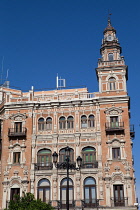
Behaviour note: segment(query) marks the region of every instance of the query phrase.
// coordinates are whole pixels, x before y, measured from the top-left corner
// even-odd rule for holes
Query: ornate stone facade
[[[75,161],[79,154],[82,158],[82,166],[80,171],[71,170],[69,183],[70,193],[70,209],[118,209],[138,209],[133,203],[136,203],[135,190],[135,181],[132,157],[132,139],[134,136],[134,131],[130,130],[129,117],[129,98],[126,91],[127,67],[121,54],[121,48],[116,35],[116,31],[112,26],[109,19],[107,28],[104,31],[104,36],[100,52],[102,57],[98,62],[98,66],[96,72],[99,83],[99,92],[93,93],[89,93],[86,88],[45,91],[35,92],[33,89],[25,93],[20,91],[2,87],[0,89],[0,94],[4,96],[1,101],[0,117],[1,133],[1,149],[0,174],[0,209],[4,209],[10,199],[13,199],[13,194],[18,193],[21,197],[24,192],[33,192],[36,198],[40,198],[45,202],[50,202],[56,209],[65,208],[66,176],[66,170],[62,170],[56,169],[52,162],[52,154],[56,151],[59,155],[59,162],[65,161],[64,148],[68,145],[71,149],[70,155],[71,161]]]

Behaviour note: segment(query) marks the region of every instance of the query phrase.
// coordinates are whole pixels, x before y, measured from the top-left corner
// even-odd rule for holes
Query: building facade
[[[33,88],[28,92],[12,89],[5,87],[0,87],[0,131],[1,135],[0,146],[0,209],[4,209],[16,193],[22,196],[24,192],[31,192],[38,198],[45,202],[50,202],[57,209],[66,209],[66,169],[56,169],[52,161],[52,154],[56,151],[59,155],[59,162],[65,161],[65,147],[70,146],[70,158],[73,163],[79,155],[82,157],[82,166],[80,170],[70,170],[69,179],[69,196],[70,208],[79,210],[84,209],[136,209],[135,181],[133,165],[132,150],[132,140],[134,137],[134,130],[130,125],[129,100],[126,83],[127,79],[127,67],[125,64],[124,58],[121,54],[121,47],[116,36],[116,31],[111,24],[110,19],[108,19],[108,24],[104,31],[104,35],[100,51],[101,57],[98,61],[98,65],[96,72],[99,85],[99,92],[89,93],[87,88],[55,90],[35,92]]]

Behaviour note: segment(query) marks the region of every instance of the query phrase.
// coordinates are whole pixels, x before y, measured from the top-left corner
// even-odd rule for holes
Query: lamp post
[[[73,163],[70,162],[70,148],[68,145],[65,149],[65,153],[66,157],[64,162],[59,163],[57,162],[58,160],[58,155],[55,151],[52,156],[53,156],[53,163],[54,163],[56,168],[59,169],[66,169],[67,171],[67,181],[66,196],[66,209],[69,210],[69,169],[78,170],[80,170],[82,162],[82,159],[79,155],[77,158],[77,163],[78,167],[76,169],[76,164],[75,162]]]

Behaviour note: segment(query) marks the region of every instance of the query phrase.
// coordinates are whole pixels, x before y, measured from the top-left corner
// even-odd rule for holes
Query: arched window
[[[94,115],[90,115],[88,119],[88,126],[89,128],[94,127]]]
[[[63,116],[59,118],[59,128],[62,129],[66,129],[66,118]]]
[[[94,178],[90,177],[89,177],[85,179],[84,182],[84,195],[85,207],[97,207],[96,191],[96,182]]]
[[[114,60],[114,56],[113,53],[109,53],[108,55],[108,59],[109,61],[113,61]]]
[[[87,128],[87,116],[83,115],[82,117],[81,115],[81,128]]]
[[[98,167],[96,159],[96,152],[95,148],[91,147],[85,147],[84,149],[83,147],[82,154],[82,158],[83,162],[82,167],[85,168],[96,168]]]
[[[37,154],[37,164],[38,170],[47,170],[52,169],[52,154],[51,150],[47,149],[41,149],[43,150],[39,150],[39,152]]]
[[[46,203],[48,203],[50,200],[50,184],[49,180],[45,179],[41,179],[38,183],[37,196],[38,199],[42,199],[40,200]]]
[[[60,196],[61,204],[61,208],[66,208],[66,197],[67,183],[67,179],[65,178],[61,181],[60,190]],[[69,177],[69,207],[73,207],[74,194],[73,190],[74,192],[73,187],[73,182]]]
[[[115,90],[116,88],[116,79],[114,77],[110,77],[109,80],[109,89],[111,90]]]
[[[44,118],[39,118],[38,123],[38,130],[40,131],[44,130]]]
[[[60,162],[64,162],[66,159],[66,155],[65,148],[64,148],[60,150],[59,155],[59,160]],[[70,161],[73,162],[74,162],[74,151],[71,147],[70,149]]]
[[[74,125],[74,120],[73,116],[69,116],[67,119],[67,129],[73,129]]]
[[[52,128],[52,118],[50,117],[49,116],[46,120],[46,128],[47,130],[51,130]]]

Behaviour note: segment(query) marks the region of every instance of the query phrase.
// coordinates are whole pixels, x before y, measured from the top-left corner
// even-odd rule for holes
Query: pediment
[[[119,108],[113,107],[109,108],[105,111],[106,114],[113,115],[118,115],[118,114],[123,112],[123,110]]]
[[[20,113],[16,113],[16,114],[11,115],[9,118],[13,120],[20,121],[24,120],[28,117],[26,116],[28,115]]]

